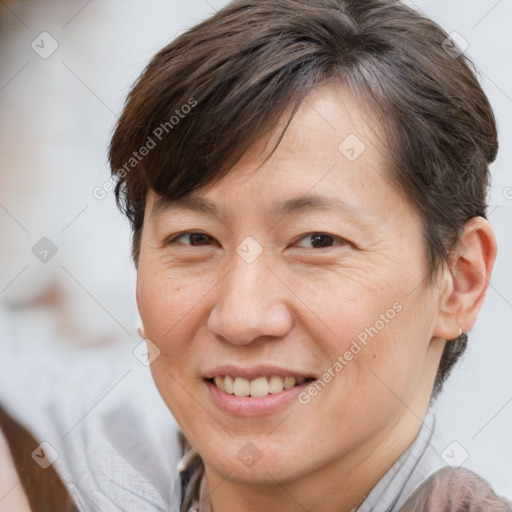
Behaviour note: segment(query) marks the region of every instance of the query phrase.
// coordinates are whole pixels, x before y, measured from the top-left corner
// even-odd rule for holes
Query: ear
[[[492,228],[487,220],[482,217],[474,217],[465,224],[464,230],[456,247],[449,265],[444,268],[441,278],[441,291],[439,301],[439,312],[434,331],[434,336],[447,340],[457,338],[461,328],[463,333],[468,332],[473,326],[480,310],[488,287],[497,252],[496,240]]]
[[[139,316],[137,323],[137,331],[139,335],[142,339],[146,339],[146,337],[144,327],[142,321]]]
[[[137,331],[139,335],[142,339],[146,339],[145,330],[143,324],[140,306],[138,290],[138,286],[136,286],[136,290],[135,297],[136,295],[137,313],[137,319],[136,323],[137,327]]]

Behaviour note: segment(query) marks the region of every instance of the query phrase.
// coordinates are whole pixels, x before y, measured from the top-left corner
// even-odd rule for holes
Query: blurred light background
[[[0,1],[0,334],[2,343],[0,369],[49,351],[58,359],[60,350],[72,346],[104,356],[104,348],[126,355],[140,342],[137,332],[134,294],[135,272],[129,259],[130,234],[127,222],[116,210],[112,191],[99,200],[92,193],[110,178],[105,156],[112,130],[132,83],[154,53],[187,28],[205,18],[228,2],[219,0],[88,0]],[[469,350],[447,383],[438,405],[438,424],[445,446],[456,440],[470,455],[463,464],[488,479],[499,493],[512,497],[512,338],[512,230],[512,154],[512,69],[510,65],[512,42],[512,0],[419,0],[409,3],[437,21],[450,33],[458,32],[469,45],[466,53],[473,59],[499,122],[501,149],[493,171],[489,219],[498,237],[499,255],[485,305],[477,323],[470,336]]]

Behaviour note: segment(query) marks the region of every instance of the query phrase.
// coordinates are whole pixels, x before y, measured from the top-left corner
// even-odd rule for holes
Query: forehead
[[[288,118],[288,112],[284,114],[272,133],[257,140],[221,181],[201,188],[176,202],[157,195],[150,202],[150,217],[153,218],[172,208],[188,209],[220,216],[219,203],[224,204],[235,196],[242,186],[252,188],[251,197],[256,204],[275,214],[312,208],[337,208],[348,213],[368,213],[368,209],[359,198],[359,193],[369,188],[382,189],[382,199],[390,200],[389,187],[396,196],[396,189],[388,176],[388,153],[382,143],[383,138],[375,124],[372,112],[339,84],[331,84],[314,90],[305,99],[287,128],[274,153],[266,160],[281,134]]]

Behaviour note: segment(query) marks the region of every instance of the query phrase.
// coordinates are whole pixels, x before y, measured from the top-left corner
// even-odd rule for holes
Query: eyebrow
[[[288,214],[299,213],[312,210],[338,210],[348,214],[360,216],[369,216],[368,212],[360,206],[348,203],[336,197],[328,196],[307,194],[302,196],[285,200],[274,204],[269,213],[273,215],[284,216]],[[184,209],[208,214],[212,214],[220,218],[222,215],[220,208],[213,202],[207,199],[193,196],[186,196],[176,199],[169,199],[162,196],[158,196],[153,205],[150,215],[153,217],[170,210],[177,209]]]

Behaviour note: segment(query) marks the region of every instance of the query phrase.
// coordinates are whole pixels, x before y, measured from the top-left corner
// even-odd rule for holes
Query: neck
[[[232,512],[243,510],[250,512],[295,512],[300,509],[315,512],[330,510],[342,512],[350,512],[358,506],[399,457],[408,449],[419,432],[422,421],[407,408],[396,422],[376,437],[315,472],[290,482],[282,483],[272,478],[264,486],[231,481],[215,472],[211,466],[205,465],[208,488],[213,490],[210,496],[212,511]],[[420,417],[424,417],[424,408]]]

